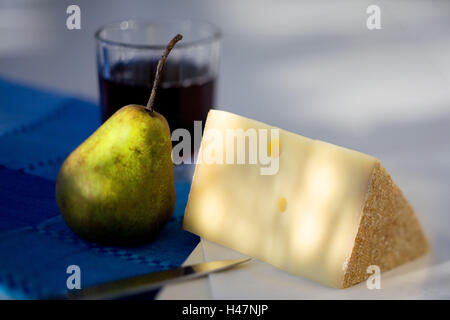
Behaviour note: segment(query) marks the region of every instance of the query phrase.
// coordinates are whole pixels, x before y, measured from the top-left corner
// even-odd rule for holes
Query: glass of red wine
[[[191,137],[192,153],[196,153],[194,139],[194,121],[200,121],[204,124],[209,110],[213,107],[215,95],[215,86],[218,73],[221,35],[218,28],[207,22],[191,20],[140,21],[136,20],[127,20],[107,25],[98,30],[96,34],[97,63],[99,84],[102,121],[106,121],[112,114],[125,105],[132,104],[146,105],[150,94],[158,62],[169,40],[179,33],[183,35],[183,39],[173,49],[166,62],[163,70],[161,82],[157,92],[154,106],[156,111],[162,114],[168,121],[171,131],[180,128],[188,130]]]

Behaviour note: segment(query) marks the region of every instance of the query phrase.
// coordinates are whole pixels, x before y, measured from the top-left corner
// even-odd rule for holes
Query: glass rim
[[[147,20],[141,19],[126,19],[113,22],[103,25],[96,31],[94,36],[96,40],[103,42],[110,45],[132,48],[139,49],[161,50],[166,49],[167,43],[155,44],[142,44],[128,43],[124,41],[120,41],[108,39],[101,35],[104,30],[113,29],[121,29],[120,25],[123,23],[132,23],[138,26],[140,25],[149,26],[155,23],[159,23],[163,24],[188,22],[202,24],[211,29],[211,35],[206,36],[194,41],[190,41],[186,42],[180,41],[173,50],[180,48],[190,47],[221,40],[222,34],[220,29],[212,23],[203,20],[191,19],[169,19],[165,20],[159,19],[151,19]]]

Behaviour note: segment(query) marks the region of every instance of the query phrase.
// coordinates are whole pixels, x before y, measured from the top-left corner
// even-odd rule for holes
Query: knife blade
[[[244,259],[221,260],[201,263],[188,266],[184,266],[163,271],[151,273],[97,285],[70,292],[64,297],[67,299],[79,299],[83,300],[106,299],[115,299],[137,294],[141,294],[160,287],[167,284],[180,281],[200,277],[215,272],[224,270],[249,261],[252,258],[242,258]]]

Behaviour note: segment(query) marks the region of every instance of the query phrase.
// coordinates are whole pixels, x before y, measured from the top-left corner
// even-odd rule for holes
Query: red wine
[[[189,130],[193,142],[194,120],[201,120],[204,127],[207,114],[214,102],[214,89],[215,83],[214,78],[207,75],[208,70],[187,62],[177,63],[167,61],[164,67],[160,86],[156,94],[154,109],[166,118],[172,131],[178,128],[183,128]],[[131,62],[118,63],[110,68],[109,75],[106,77],[99,71],[99,79],[101,102],[102,120],[104,121],[120,108],[129,104],[146,105],[149,98],[158,61],[148,60],[139,60]]]

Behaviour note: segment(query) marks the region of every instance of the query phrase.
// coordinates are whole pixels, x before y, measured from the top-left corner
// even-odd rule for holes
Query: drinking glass
[[[172,131],[179,128],[187,129],[191,136],[192,153],[195,153],[194,146],[194,121],[202,121],[203,126],[208,112],[214,106],[216,80],[218,75],[221,35],[218,28],[207,22],[191,20],[174,20],[152,21],[126,20],[107,25],[99,29],[96,33],[97,62],[102,120],[108,119],[112,114],[125,105],[132,104],[146,105],[149,98],[158,62],[168,42],[178,33],[183,34],[183,39],[178,42],[170,54],[164,67],[160,84],[155,99],[154,109],[166,118]]]

